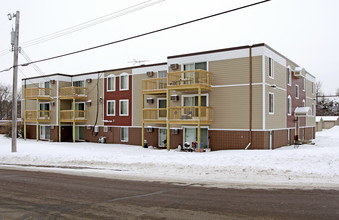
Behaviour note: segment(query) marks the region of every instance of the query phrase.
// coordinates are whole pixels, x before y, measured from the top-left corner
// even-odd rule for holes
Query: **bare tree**
[[[0,120],[11,120],[12,116],[12,88],[10,85],[0,84]],[[20,118],[21,108],[21,92],[18,92],[18,115]]]

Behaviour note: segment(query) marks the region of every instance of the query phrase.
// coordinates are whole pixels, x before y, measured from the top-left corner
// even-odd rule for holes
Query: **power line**
[[[88,48],[59,55],[30,62],[17,65],[20,66],[27,66],[36,63],[43,62],[55,59],[80,53],[88,51],[115,44],[134,39],[149,35],[167,30],[175,28],[207,19],[225,14],[236,11],[254,6],[271,1],[272,0],[266,0],[258,2],[257,2],[229,10],[203,17],[185,22],[170,26],[152,31],[126,38],[119,40]]]
[[[152,1],[154,0],[148,0],[128,7],[111,13],[91,20],[78,24],[62,30],[58,31],[27,41],[20,44],[21,47],[29,47],[35,45],[67,35],[84,29],[104,22],[123,16],[128,14],[151,6],[159,3],[164,1],[166,0],[158,0],[154,2]],[[6,49],[0,51],[0,57],[9,53],[10,48],[6,48]]]
[[[76,25],[47,35],[43,36],[39,38],[22,43],[21,46],[28,47],[48,41],[62,36],[67,35],[80,30],[108,21],[128,14],[151,6],[159,3],[164,1],[166,0],[159,0],[155,2],[152,2],[154,0],[149,0],[123,9],[95,19]],[[151,2],[150,3],[146,4],[147,2]]]

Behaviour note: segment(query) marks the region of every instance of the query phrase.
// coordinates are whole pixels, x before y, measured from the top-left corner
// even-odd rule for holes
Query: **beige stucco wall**
[[[244,84],[248,84],[250,79],[249,72],[250,71],[249,64],[249,57],[245,58],[240,58],[224,60],[212,61],[209,62],[209,70],[212,74],[212,85],[223,85]],[[261,73],[262,69],[262,59],[261,55],[256,57],[252,57],[252,83],[258,83],[262,82],[262,77]]]
[[[266,98],[265,103],[265,107],[266,121],[265,119],[266,125],[266,129],[277,129],[286,128],[287,120],[287,98],[286,91],[281,89],[275,89],[267,85],[266,86],[266,92],[265,96]],[[273,93],[274,95],[274,113],[272,114],[269,113],[269,93]]]
[[[87,112],[87,120],[86,124],[90,125],[94,125],[95,124],[97,111],[98,111],[98,116],[97,125],[103,125],[103,108],[104,102],[100,103],[99,101],[99,108],[97,108],[97,97],[99,97],[99,99],[104,97],[103,94],[103,84],[104,80],[100,77],[98,85],[99,90],[99,95],[97,95],[97,85],[98,79],[92,79],[92,82],[90,83],[85,82],[85,86],[87,89],[87,100],[80,100],[76,100],[76,102],[85,102],[85,109]],[[91,100],[91,105],[87,105],[86,102],[88,100]]]
[[[282,65],[275,61],[274,62],[274,71],[273,78],[269,77],[269,58],[267,57],[265,57],[265,75],[266,73],[265,79],[266,83],[271,85],[275,84],[278,87],[286,89],[287,82],[286,67]]]

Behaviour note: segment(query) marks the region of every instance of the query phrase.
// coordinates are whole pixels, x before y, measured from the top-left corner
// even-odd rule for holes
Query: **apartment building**
[[[294,143],[295,140],[309,140],[315,137],[315,93],[314,89],[315,77],[298,65],[265,44],[229,48],[167,57],[167,62],[162,63],[73,75],[59,74],[23,79],[23,91],[24,133],[26,138],[35,138],[39,140],[62,141],[86,141],[97,142],[103,135],[107,143],[121,143],[141,145],[147,140],[148,145],[166,148],[174,148],[187,142],[196,145],[197,149],[208,148],[213,150],[234,149],[272,149]]]

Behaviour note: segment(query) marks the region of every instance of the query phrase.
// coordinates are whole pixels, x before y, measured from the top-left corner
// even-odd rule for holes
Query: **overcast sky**
[[[148,60],[145,64],[166,62],[167,56],[260,43],[265,43],[303,67],[323,83],[323,91],[327,94],[334,94],[339,86],[339,46],[337,42],[339,38],[339,0],[273,0],[266,3],[159,33],[79,54],[37,64],[40,69],[46,74],[60,73],[73,74],[132,66],[131,60]],[[153,0],[146,3],[158,3],[148,7],[64,36],[42,43],[31,46],[21,46],[32,60],[36,60],[106,43],[208,15],[252,3],[257,0],[167,0],[161,1]],[[2,0],[0,10],[0,71],[13,65],[13,54],[5,50],[10,47],[10,32],[14,24],[14,19],[9,22],[7,14],[20,10],[20,44],[43,36],[120,10],[144,2],[148,0],[42,0]],[[19,79],[40,75],[31,67],[20,67]],[[1,83],[12,84],[12,71],[0,73]],[[19,55],[19,63],[27,62],[22,55]]]

